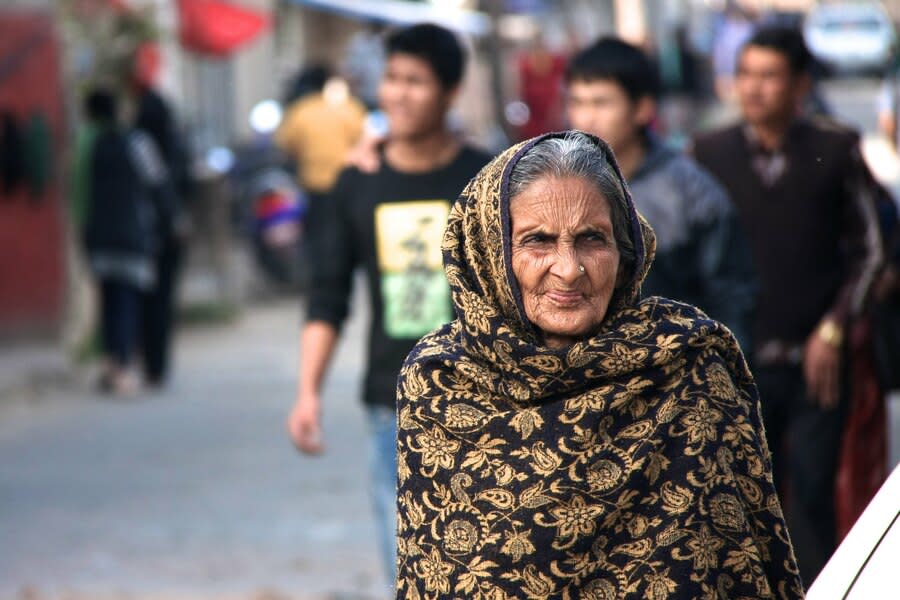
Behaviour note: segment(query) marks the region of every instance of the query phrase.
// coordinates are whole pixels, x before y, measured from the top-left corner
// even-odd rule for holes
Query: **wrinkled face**
[[[615,153],[639,140],[641,132],[650,122],[653,116],[655,105],[649,97],[634,102],[621,85],[611,80],[572,80],[567,87],[566,110],[569,123],[574,128],[597,136],[609,143]]]
[[[387,116],[392,137],[414,138],[431,133],[443,126],[445,116],[455,94],[455,90],[446,90],[427,61],[414,55],[393,52],[388,58],[379,89],[380,106]]]
[[[778,51],[762,47],[748,46],[740,54],[735,86],[743,117],[751,125],[764,125],[788,119],[794,115],[806,89],[806,78],[792,74],[787,58]]]
[[[564,347],[592,333],[603,321],[616,285],[619,266],[619,252],[613,233],[612,216],[609,203],[593,184],[578,177],[559,178],[547,176],[533,182],[510,201],[512,268],[521,291],[526,317],[543,332],[545,344],[550,347]]]

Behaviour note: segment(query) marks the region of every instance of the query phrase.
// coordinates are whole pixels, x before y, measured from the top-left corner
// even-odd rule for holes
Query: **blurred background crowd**
[[[818,85],[809,101],[867,132],[875,173],[890,180],[894,167],[876,142],[892,140],[896,41],[892,3],[819,3],[809,0],[727,2],[680,0],[652,2],[432,1],[356,2],[180,0],[176,2],[75,0],[55,3],[19,0],[2,8],[4,177],[3,186],[4,295],[0,309],[0,333],[16,339],[62,331],[67,344],[80,344],[90,332],[89,311],[65,230],[78,219],[78,201],[71,204],[78,140],[90,118],[84,108],[88,93],[100,88],[115,96],[122,121],[140,129],[141,110],[162,112],[155,142],[174,168],[177,191],[192,219],[192,240],[198,249],[183,258],[198,263],[195,276],[183,278],[180,295],[189,301],[238,302],[253,291],[250,276],[298,286],[304,276],[295,263],[278,256],[294,235],[283,223],[301,224],[305,194],[323,192],[322,181],[290,182],[299,169],[274,141],[283,119],[306,120],[290,113],[313,92],[321,93],[319,106],[307,109],[325,132],[334,128],[327,115],[341,114],[346,141],[321,152],[338,156],[365,131],[376,132],[385,126],[377,105],[377,89],[383,63],[382,34],[390,28],[419,21],[437,22],[461,34],[473,60],[450,118],[455,129],[478,146],[493,152],[539,133],[564,128],[563,79],[567,57],[604,34],[614,34],[645,49],[656,60],[662,85],[660,107],[654,130],[674,146],[732,116],[734,62],[739,48],[758,25],[777,24],[801,29],[817,61],[816,73],[836,95],[831,101]],[[235,242],[248,244],[257,252],[251,274],[237,274],[228,254]],[[313,145],[334,145],[332,136],[312,132]]]
[[[375,598],[380,574],[362,490],[353,481],[357,440],[338,439],[325,467],[291,457],[279,421],[293,390],[299,310],[309,284],[306,264],[329,257],[303,256],[307,208],[327,193],[354,147],[387,134],[387,120],[377,104],[386,33],[400,26],[432,21],[457,33],[471,61],[449,118],[451,130],[491,154],[534,135],[566,128],[565,72],[570,58],[606,34],[634,43],[652,58],[661,86],[652,130],[660,140],[681,151],[694,136],[738,118],[734,86],[737,52],[759,26],[774,25],[800,30],[815,60],[815,83],[806,103],[809,114],[826,115],[860,132],[863,157],[878,180],[895,198],[900,190],[897,116],[900,106],[899,1],[743,0],[15,0],[0,3],[0,416],[0,597],[248,597],[306,597]],[[118,232],[139,225],[137,207],[106,210],[109,221],[86,223],[85,194],[102,186],[111,198],[152,194],[158,207],[153,238],[138,242],[123,261]],[[344,337],[334,389],[356,390],[364,330],[352,321]],[[900,417],[889,396],[886,413],[890,464],[896,464]],[[353,393],[330,418],[360,424]],[[97,403],[97,390],[113,397],[149,399],[126,409]],[[255,478],[268,469],[277,482]]]

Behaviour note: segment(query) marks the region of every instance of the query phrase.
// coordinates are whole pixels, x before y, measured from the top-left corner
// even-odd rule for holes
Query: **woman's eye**
[[[605,233],[599,232],[588,232],[581,237],[590,242],[601,242],[605,243],[608,239]]]
[[[530,234],[526,236],[522,239],[522,244],[527,245],[532,245],[545,243],[549,240],[549,236],[542,234]]]

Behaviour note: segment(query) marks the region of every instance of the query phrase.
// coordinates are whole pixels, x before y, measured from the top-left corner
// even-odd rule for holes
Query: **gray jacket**
[[[656,231],[657,243],[656,258],[643,286],[644,296],[659,295],[698,306],[713,318],[729,327],[745,350],[751,349],[750,327],[756,287],[749,250],[744,241],[732,206],[725,190],[711,175],[690,158],[666,147],[656,139],[651,139],[645,160],[630,180],[629,185],[636,207]]]

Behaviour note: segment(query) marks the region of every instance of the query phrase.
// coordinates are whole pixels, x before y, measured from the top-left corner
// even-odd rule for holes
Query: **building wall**
[[[40,333],[54,333],[60,324],[64,301],[65,279],[63,211],[60,180],[62,175],[61,154],[64,132],[59,46],[52,17],[48,12],[28,10],[2,9],[0,16],[0,114],[12,118],[23,136],[28,136],[28,124],[33,115],[41,115],[49,126],[51,179],[40,191],[26,179],[11,187],[0,184],[0,337]]]
[[[252,134],[249,124],[248,118],[253,106],[262,100],[278,97],[277,73],[274,68],[276,62],[275,55],[275,39],[274,30],[277,26],[275,10],[277,3],[273,0],[242,0],[241,5],[250,8],[255,9],[270,15],[270,28],[256,39],[237,51],[233,58],[235,93],[233,104],[233,132],[240,139],[245,139]]]

